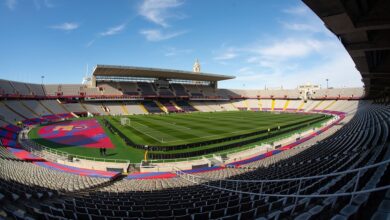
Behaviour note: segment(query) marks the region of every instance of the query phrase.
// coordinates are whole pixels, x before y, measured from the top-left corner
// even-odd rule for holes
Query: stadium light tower
[[[328,84],[329,79],[327,77],[326,81],[327,89],[329,89]]]
[[[43,86],[44,75],[42,75],[41,78],[41,83]]]

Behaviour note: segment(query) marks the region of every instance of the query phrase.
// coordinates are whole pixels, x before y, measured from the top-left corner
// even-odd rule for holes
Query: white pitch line
[[[177,125],[173,123],[165,122],[179,128],[184,128],[186,130],[190,130],[192,129],[181,125]]]
[[[162,141],[149,134],[146,132],[140,130],[133,126],[131,127],[133,128],[139,132],[152,138],[157,141],[161,143],[164,143]],[[137,122],[135,123],[137,123],[141,125],[143,125]],[[144,124],[143,126],[145,126]],[[146,127],[148,127],[147,125]]]
[[[144,125],[136,121],[133,121],[133,123],[136,123],[143,127],[148,127],[149,129],[149,126]],[[131,123],[131,122],[130,121],[130,123]]]
[[[149,134],[139,130],[137,128],[133,127],[134,129],[145,135],[150,137],[159,142],[162,143],[160,140],[155,138],[154,136],[150,135]]]
[[[208,137],[219,136],[219,134],[215,134],[217,135],[212,135],[204,136],[196,138],[186,139],[187,140],[193,140],[207,138]],[[164,141],[164,143],[170,143],[182,141],[183,140],[176,140],[172,141]]]
[[[196,138],[186,139],[187,140],[194,140],[206,138],[211,137],[218,136],[226,134],[231,134],[240,132],[245,131],[249,131],[256,130],[256,128],[252,129],[249,129],[237,131],[225,133],[212,135],[204,136]],[[173,141],[164,141],[164,143],[169,143],[178,142],[182,140],[175,140]]]
[[[184,126],[178,125],[176,125],[176,124],[164,121],[163,120],[153,119],[154,120],[160,122],[158,123],[169,124],[178,128],[186,130],[190,130],[192,129]]]

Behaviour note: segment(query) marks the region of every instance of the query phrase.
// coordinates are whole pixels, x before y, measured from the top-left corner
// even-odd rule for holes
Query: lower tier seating
[[[366,193],[355,196],[327,197],[309,197],[310,195],[342,193],[369,189],[390,184],[388,163],[362,172],[356,185],[356,174],[349,174],[311,179],[284,181],[273,181],[262,185],[259,180],[274,180],[290,178],[306,177],[345,171],[366,166],[390,159],[390,107],[381,105],[362,105],[353,117],[347,118],[348,123],[344,126],[330,131],[332,135],[309,145],[280,154],[282,158],[264,163],[253,163],[244,168],[229,168],[196,174],[200,181],[189,181],[183,176],[167,179],[147,179],[143,180],[121,179],[103,179],[79,176],[46,169],[27,162],[17,161],[7,158],[0,158],[0,204],[0,214],[17,219],[29,218],[42,219],[154,219],[256,219],[347,219],[352,218],[369,219],[374,216],[379,219],[388,216],[389,191]],[[268,194],[293,195],[297,194],[309,196],[298,198],[282,196],[259,196],[259,192]]]

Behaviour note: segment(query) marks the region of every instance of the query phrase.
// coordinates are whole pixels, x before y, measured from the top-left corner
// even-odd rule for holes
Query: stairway
[[[314,107],[309,110],[310,111],[317,109],[324,101],[323,99],[322,101],[321,101],[314,106]]]
[[[124,115],[129,115],[129,113],[125,105],[125,104],[122,103],[121,105],[122,111],[126,114]]]
[[[175,103],[177,102],[171,101],[170,102],[177,110],[182,111],[184,111]]]
[[[287,108],[290,102],[290,100],[286,100],[286,102],[283,108],[283,110],[284,112]]]
[[[337,102],[337,100],[333,100],[332,102],[325,107],[322,111],[326,110],[332,106]]]
[[[258,102],[259,110],[262,111],[262,106],[261,99],[258,99]]]
[[[274,111],[275,103],[275,99],[272,99],[271,110],[272,111]]]
[[[300,111],[303,107],[305,103],[303,100],[302,102],[297,109],[297,111]]]
[[[158,101],[156,100],[153,101],[156,103],[156,104],[163,112],[168,113],[168,112],[167,108]]]
[[[145,107],[141,102],[140,104],[139,104],[141,109],[142,109],[145,114],[148,114],[149,113]]]

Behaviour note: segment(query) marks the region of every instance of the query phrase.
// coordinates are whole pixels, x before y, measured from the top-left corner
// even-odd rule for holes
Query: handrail
[[[387,160],[377,163],[362,167],[334,173],[328,174],[311,176],[307,177],[291,178],[268,180],[254,180],[227,180],[206,178],[191,174],[185,172],[175,167],[176,173],[178,176],[190,182],[216,189],[243,194],[263,196],[276,197],[282,197],[305,198],[315,198],[347,196],[351,196],[351,202],[354,195],[363,194],[384,190],[390,189],[390,184],[383,186],[378,187],[374,186],[374,188],[368,189],[357,190],[362,171],[381,166],[390,163],[390,159]],[[314,179],[335,176],[342,176],[351,173],[357,173],[354,178],[353,183],[351,182],[353,188],[353,192],[339,192],[324,194],[317,193],[311,194],[300,194],[302,184],[303,180]],[[295,193],[287,194],[262,193],[264,183],[277,182],[285,182],[287,181],[295,181],[299,183],[298,188]],[[239,184],[244,183],[261,183],[260,193],[249,192],[243,191],[238,190]],[[227,182],[234,182],[231,186],[236,189],[222,187],[222,182],[226,182],[225,187]],[[219,186],[211,185],[214,181]]]
[[[361,190],[347,193],[343,193],[323,194],[282,194],[262,193],[263,192],[258,193],[242,191],[215,186],[208,184],[200,183],[189,180],[185,178],[182,178],[188,181],[208,187],[217,189],[225,191],[251,195],[255,196],[282,197],[303,198],[316,198],[333,197],[348,196],[352,196],[361,194],[365,194],[373,192],[375,192],[383,190],[390,189],[390,185],[383,186],[370,189]]]
[[[386,164],[390,163],[390,159],[384,161],[366,166],[364,167],[356,168],[348,170],[332,173],[319,175],[304,177],[291,178],[279,179],[274,179],[268,180],[270,179],[264,180],[236,180],[226,179],[222,181],[231,182],[242,182],[249,183],[247,182],[254,183],[262,183],[279,182],[296,181],[301,180],[316,179],[320,178],[336,176],[346,174],[357,172],[358,172],[380,166]],[[203,177],[187,173],[177,168],[179,172],[182,172],[186,174],[186,175],[190,175],[200,179],[207,180],[215,181],[221,179],[216,179]]]

